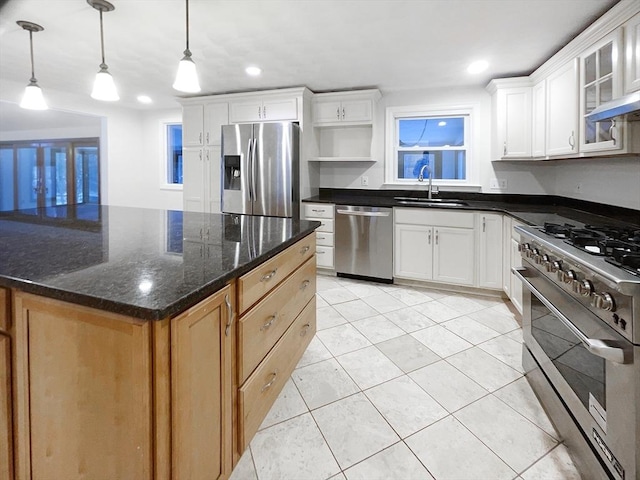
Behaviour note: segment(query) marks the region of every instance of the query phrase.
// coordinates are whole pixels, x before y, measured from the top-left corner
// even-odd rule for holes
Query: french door
[[[99,182],[99,161],[98,140],[71,141],[33,142],[17,144],[5,144],[0,146],[0,210],[22,210],[72,204],[99,203],[100,199]]]

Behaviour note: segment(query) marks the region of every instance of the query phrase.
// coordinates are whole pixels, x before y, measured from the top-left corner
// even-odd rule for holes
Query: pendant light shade
[[[35,110],[46,110],[48,107],[41,90],[37,83],[34,72],[33,38],[32,36],[34,32],[38,32],[43,30],[43,27],[34,23],[25,21],[18,21],[17,24],[29,32],[30,42],[31,72],[31,76],[30,81],[26,88],[22,99],[20,105],[22,108]]]
[[[109,72],[107,64],[105,63],[104,46],[103,21],[103,12],[113,11],[115,8],[111,3],[105,0],[87,0],[88,4],[100,12],[100,32],[102,61],[100,65],[100,69],[96,75],[91,95],[92,98],[104,101],[115,101],[119,100],[119,96],[113,78]]]
[[[189,49],[189,0],[186,0],[186,48],[184,51],[184,56],[179,63],[175,81],[174,80],[173,88],[179,91],[190,93],[197,93],[201,90],[197,73],[196,66],[191,57],[191,52]]]

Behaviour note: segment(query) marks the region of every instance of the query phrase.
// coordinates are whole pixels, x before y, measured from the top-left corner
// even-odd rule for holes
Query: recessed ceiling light
[[[138,94],[137,99],[140,103],[147,104],[148,104],[152,103],[152,99],[149,96],[145,95],[139,95]]]
[[[262,71],[259,67],[254,66],[250,66],[246,68],[245,71],[249,76],[258,76],[260,75]]]
[[[486,70],[489,66],[488,62],[483,60],[478,60],[480,61],[475,61],[470,64],[467,68],[467,72],[471,74],[475,74],[480,73]]]

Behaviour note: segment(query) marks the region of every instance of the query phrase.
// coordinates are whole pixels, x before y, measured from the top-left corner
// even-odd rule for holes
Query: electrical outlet
[[[504,190],[508,189],[507,188],[507,180],[505,179],[498,179],[499,187],[499,189]]]
[[[499,183],[497,178],[492,178],[490,181],[490,189],[495,190],[497,190],[501,187],[499,187]]]
[[[368,176],[364,175],[361,178],[361,185],[364,186],[368,186],[369,184],[369,180]]]

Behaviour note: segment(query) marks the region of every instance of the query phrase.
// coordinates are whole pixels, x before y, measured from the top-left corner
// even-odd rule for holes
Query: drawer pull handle
[[[277,378],[278,372],[277,370],[270,375],[272,375],[272,379],[262,387],[261,392],[263,392],[271,387],[275,382]]]
[[[310,328],[310,324],[308,323],[304,325],[303,326],[301,330],[300,335],[302,337],[304,337],[305,336]]]
[[[312,209],[311,208],[312,212],[319,213],[323,213],[326,211],[323,209]]]
[[[301,285],[300,288],[301,290],[305,290],[309,285],[310,284],[310,280],[304,280]]]
[[[316,236],[317,240],[324,240],[327,238],[325,237],[321,237],[317,236],[317,238]]]
[[[266,330],[276,321],[277,317],[277,311],[276,313],[272,315],[267,319],[270,320],[260,327],[260,331],[262,331]]]
[[[308,246],[304,246],[301,250],[300,253],[304,255],[304,254],[310,250],[310,246],[306,245]]]
[[[268,281],[276,275],[277,269],[278,268],[274,269],[270,272],[271,273],[266,274],[262,277],[260,281],[263,282],[264,282]]]
[[[226,294],[225,297],[225,303],[227,307],[228,313],[228,320],[227,324],[225,328],[225,336],[229,336],[230,328],[232,324],[233,316],[233,309],[228,294]]]
[[[323,251],[319,250],[321,251],[317,251],[316,254],[324,254],[327,252]]]

